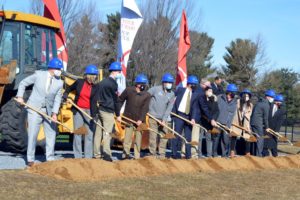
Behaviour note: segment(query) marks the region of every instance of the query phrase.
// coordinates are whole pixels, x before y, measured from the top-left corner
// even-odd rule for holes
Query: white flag
[[[123,0],[122,4],[121,13],[120,33],[119,37],[118,46],[118,61],[120,61],[122,65],[122,78],[117,80],[118,84],[118,93],[120,94],[126,87],[126,74],[128,61],[132,46],[134,39],[139,28],[143,20],[142,16],[136,3],[135,0]]]

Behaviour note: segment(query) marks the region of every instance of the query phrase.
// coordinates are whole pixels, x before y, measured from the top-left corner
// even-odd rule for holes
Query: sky
[[[219,66],[224,63],[223,56],[226,52],[225,47],[229,45],[231,41],[238,38],[256,40],[258,35],[261,37],[269,63],[266,67],[259,70],[262,72],[285,67],[291,68],[300,74],[300,0],[187,0],[194,1],[196,9],[201,13],[201,26],[198,30],[207,32],[209,36],[213,37],[215,41],[212,51],[213,59],[213,66]],[[122,0],[96,0],[97,7],[102,17],[120,10]],[[0,0],[0,6],[6,9],[28,12],[30,0]],[[136,0],[138,2],[147,0]]]

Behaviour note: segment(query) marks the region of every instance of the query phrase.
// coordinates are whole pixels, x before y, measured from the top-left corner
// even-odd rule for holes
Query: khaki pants
[[[102,157],[107,158],[111,158],[111,148],[110,150],[111,135],[110,135],[113,130],[114,122],[114,115],[115,114],[102,111],[99,111],[99,118],[98,123],[100,123],[105,129],[109,133],[105,133],[103,129],[97,125],[96,124],[96,129],[94,139],[94,157],[96,158],[100,158]]]
[[[159,153],[161,157],[165,157],[165,154],[168,140],[167,139],[163,139],[157,134],[151,131],[150,130],[149,139],[149,150],[151,154],[156,155],[157,144],[159,144]],[[153,129],[163,135],[164,135],[167,133],[168,129],[162,126],[157,122],[151,118],[149,118],[149,125],[151,129]],[[166,124],[169,126],[170,126],[170,124]]]
[[[192,141],[200,142],[199,143],[199,145],[192,145],[191,148],[192,158],[194,158],[198,157],[198,153],[200,158],[201,155],[202,157],[202,150],[201,152],[202,144],[203,132],[201,131],[203,131],[199,126],[195,125],[194,125],[192,129]],[[185,155],[185,143],[182,143],[182,156]]]
[[[128,155],[130,154],[130,150],[132,142],[132,138],[134,132],[135,135],[134,148],[134,155],[135,159],[139,159],[140,157],[141,144],[142,138],[142,133],[139,131],[134,130],[134,127],[130,126],[125,128],[125,136],[123,146],[124,150],[123,148],[125,154]]]

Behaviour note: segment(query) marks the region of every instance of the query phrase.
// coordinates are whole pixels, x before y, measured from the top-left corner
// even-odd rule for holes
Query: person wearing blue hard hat
[[[218,102],[219,114],[217,120],[219,123],[229,128],[231,128],[231,127],[233,120],[237,107],[237,101],[236,94],[238,91],[238,87],[234,84],[232,83],[227,85],[225,93],[218,96]],[[213,139],[213,155],[214,157],[218,156],[218,151],[217,153],[219,142],[221,142],[222,157],[228,157],[230,152],[230,137],[228,133],[221,129],[221,133],[216,135]]]
[[[83,158],[82,151],[82,137],[84,137],[84,158],[93,158],[93,140],[94,130],[93,123],[82,113],[84,112],[88,114],[93,116],[93,115],[97,110],[96,103],[94,103],[93,99],[97,94],[96,80],[99,73],[98,68],[92,64],[85,66],[84,77],[75,81],[70,87],[67,87],[63,95],[64,100],[67,100],[69,93],[74,92],[75,96],[74,103],[81,109],[79,110],[73,106],[72,109],[74,117],[74,130],[78,129],[84,126],[88,132],[84,136],[75,134],[73,140],[73,152],[75,158]]]
[[[265,96],[267,100],[271,103],[273,103],[274,99],[276,95],[276,92],[272,89],[267,90],[265,92]]]
[[[269,112],[269,128],[276,132],[279,132],[282,125],[284,121],[286,113],[287,112],[285,106],[283,105],[284,101],[284,97],[280,94],[276,94],[274,98],[274,104],[271,104]],[[269,150],[271,151],[272,155],[272,156],[277,157],[278,155],[278,138],[273,135],[269,133],[267,133],[268,138],[264,138],[264,143],[263,156],[268,156],[270,155]]]
[[[170,113],[174,104],[175,96],[174,92],[172,90],[173,84],[175,80],[172,74],[168,73],[164,73],[161,80],[162,85],[155,86],[149,89],[148,92],[151,96],[149,108],[149,125],[152,130],[156,131],[156,132],[151,131],[149,135],[149,150],[151,155],[157,155],[162,158],[165,158],[166,153],[165,155],[168,140],[161,137],[156,133],[157,132],[164,136],[168,131],[164,125],[171,126],[171,122]],[[158,145],[158,153],[156,150]],[[157,141],[160,143],[157,145]],[[155,119],[151,118],[154,117]]]
[[[248,133],[251,132],[250,121],[251,116],[253,109],[253,105],[251,102],[252,93],[249,89],[245,88],[240,94],[240,99],[237,100],[237,107],[233,121],[233,125],[231,130],[236,134],[242,136],[241,139],[245,141],[245,152],[242,152],[249,156],[250,154],[250,144],[249,140],[251,135]],[[236,148],[237,136],[231,136],[230,145],[230,157],[234,157],[236,153]],[[248,131],[244,131],[236,126],[236,125],[242,127]]]
[[[130,159],[130,150],[132,142],[132,135],[135,134],[134,149],[134,155],[135,159],[139,159],[140,157],[141,144],[142,136],[142,132],[137,129],[136,128],[142,125],[146,120],[146,115],[149,110],[149,106],[151,95],[145,90],[148,84],[148,80],[147,76],[143,74],[138,74],[135,79],[135,85],[130,87],[126,88],[119,97],[119,102],[121,106],[125,101],[125,108],[123,116],[131,119],[130,121],[125,119],[126,122],[131,125],[126,126],[125,131],[125,136],[123,146],[123,152],[122,159]],[[121,123],[121,116],[116,119]]]
[[[122,74],[121,75],[122,67],[120,62],[112,62],[109,66],[110,76],[104,79],[97,85],[97,97],[96,101],[98,105],[98,111],[96,114],[99,125],[100,124],[104,127],[105,131],[101,127],[97,126],[94,136],[94,158],[102,158],[108,161],[112,161],[112,156],[110,146],[112,136],[109,134],[113,132],[114,122],[114,115],[119,118],[120,116],[118,100],[118,87],[117,80],[121,78]],[[92,115],[95,117],[95,114]],[[107,131],[108,133],[104,132]]]
[[[182,134],[184,130],[184,135],[187,141],[191,143],[192,137],[192,130],[193,126],[190,124],[195,124],[199,117],[198,115],[200,111],[197,102],[201,90],[198,89],[199,85],[199,80],[195,75],[191,75],[187,77],[187,88],[178,88],[175,93],[176,97],[172,112],[176,114],[178,117],[173,114],[172,118],[175,124],[175,131]],[[175,159],[181,158],[181,138],[177,137],[172,140],[172,157]],[[192,156],[191,146],[189,143],[185,143],[185,158],[189,160]],[[190,121],[189,123],[179,118],[180,117]],[[203,91],[200,95],[204,95]]]
[[[269,119],[268,121],[270,111],[270,107],[271,107],[273,102],[276,95],[275,91],[273,89],[269,89],[265,91],[265,97],[259,99],[254,108],[251,116],[250,123],[252,131],[258,135],[256,145],[256,156],[263,157],[264,139],[263,137],[265,132],[269,132]]]
[[[51,116],[54,121],[57,121],[57,114],[58,114],[61,102],[61,93],[63,86],[63,82],[60,78],[61,72],[63,68],[63,62],[57,58],[53,58],[48,64],[48,70],[44,71],[38,70],[33,74],[22,80],[19,84],[17,95],[17,101],[20,103],[24,103],[23,97],[27,87],[32,86],[32,91],[28,100],[27,104],[35,108],[38,108],[40,112],[46,113]],[[46,161],[55,160],[54,154],[54,150],[56,135],[56,124],[44,118],[39,114],[29,109],[28,112],[28,135],[27,158],[27,162],[28,166],[33,166],[35,159],[35,153],[37,138],[40,129],[40,125],[43,124],[45,134],[46,138]]]

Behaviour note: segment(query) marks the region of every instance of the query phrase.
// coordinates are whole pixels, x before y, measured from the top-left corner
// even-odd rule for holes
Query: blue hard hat
[[[135,79],[135,83],[147,84],[148,82],[148,81],[147,77],[143,74],[138,74],[140,75],[137,75]]]
[[[53,58],[48,64],[48,68],[55,69],[62,69],[63,68],[63,64],[61,60],[57,58]]]
[[[265,96],[268,96],[274,98],[276,95],[275,91],[272,89],[270,89],[265,92]]]
[[[122,67],[120,62],[114,62],[112,63],[111,63],[109,67],[109,71],[122,71]]]
[[[240,97],[241,96],[244,94],[250,94],[248,95],[252,96],[252,94],[250,90],[246,88],[240,93]]]
[[[283,95],[279,94],[277,94],[274,99],[274,101],[276,101],[283,102],[284,100],[284,99]]]
[[[98,74],[99,72],[96,66],[94,65],[88,65],[85,69],[85,74],[99,75]]]
[[[226,92],[238,92],[238,87],[234,84],[228,84],[226,90]]]
[[[162,78],[162,82],[174,83],[174,77],[169,73],[165,73]]]
[[[191,76],[188,76],[187,80],[187,84],[199,84],[199,82],[198,78],[194,75],[189,75]]]

